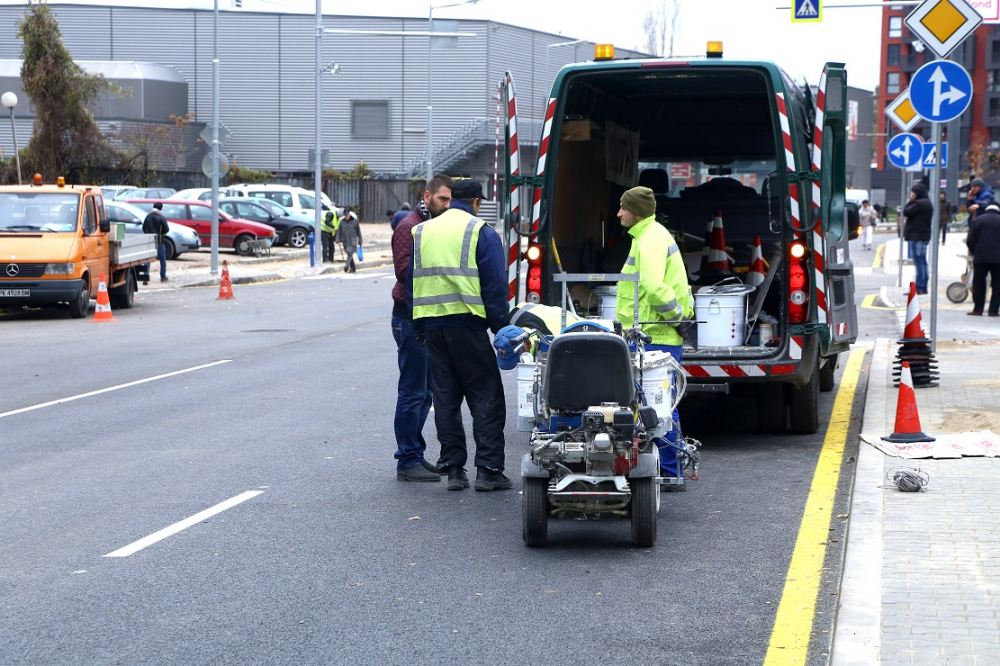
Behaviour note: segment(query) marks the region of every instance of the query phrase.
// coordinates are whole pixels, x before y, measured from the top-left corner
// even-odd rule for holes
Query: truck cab
[[[726,60],[716,50],[703,59],[600,60],[563,67],[553,84],[535,177],[519,177],[511,135],[512,85],[508,85],[508,249],[521,247],[521,237],[528,241],[524,296],[512,285],[511,299],[558,305],[560,294],[554,273],[618,274],[629,253],[630,238],[616,217],[622,193],[638,184],[652,188],[656,201],[656,220],[671,233],[684,257],[695,302],[698,337],[685,343],[683,362],[690,392],[756,394],[760,428],[768,432],[818,430],[818,390],[831,390],[837,358],[857,337],[852,263],[848,251],[849,230],[844,200],[846,73],[840,64],[828,63],[818,89],[798,85],[773,62]],[[601,299],[613,299],[613,282],[588,292],[578,284],[575,299],[580,315],[601,316]],[[745,295],[721,321],[715,318],[720,300],[710,296],[728,290]],[[521,224],[516,208],[523,185],[531,187],[530,225]],[[722,326],[728,341],[720,343],[716,328]]]

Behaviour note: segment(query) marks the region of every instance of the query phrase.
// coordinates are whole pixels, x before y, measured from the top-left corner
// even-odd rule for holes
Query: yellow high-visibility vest
[[[439,216],[415,226],[412,230],[414,239],[413,256],[413,319],[460,314],[473,314],[486,319],[486,313],[481,294],[476,254],[480,230],[486,222],[465,211],[450,209]]]

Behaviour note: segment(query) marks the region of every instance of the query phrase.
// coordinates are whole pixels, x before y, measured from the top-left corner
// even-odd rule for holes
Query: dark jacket
[[[1000,264],[1000,214],[991,211],[979,213],[976,218],[976,224],[972,226],[966,241],[969,251],[973,256],[975,264]]]
[[[480,289],[487,320],[473,314],[458,314],[414,320],[414,329],[419,332],[431,327],[465,327],[484,330],[487,326],[495,334],[504,326],[508,310],[507,301],[508,289],[506,265],[502,240],[499,234],[485,223],[481,229],[476,250],[476,263],[479,271]],[[413,288],[412,283],[413,268],[412,257],[407,277],[407,305],[412,309]],[[458,209],[474,214],[470,206],[461,200],[454,200],[449,209]]]
[[[406,218],[412,211],[405,209],[400,209],[394,213],[390,223],[391,229],[394,231],[402,220]]]
[[[989,205],[995,203],[994,193],[988,184],[982,188],[978,194],[969,198],[966,203],[967,207],[977,203],[979,207],[976,211],[972,211],[971,218],[974,218],[985,212],[985,208]]]
[[[430,218],[429,212],[422,206],[418,206],[415,210],[411,211],[398,223],[394,229],[391,241],[396,282],[392,289],[393,307],[392,316],[408,319],[412,319],[412,309],[407,303],[407,277],[410,269],[413,247],[412,227]]]
[[[145,218],[143,224],[143,233],[149,234],[153,234],[157,236],[157,242],[162,244],[164,241],[164,236],[168,233],[169,229],[167,220],[160,211],[154,208]]]
[[[352,214],[349,218],[345,216],[342,220],[337,232],[336,240],[342,243],[346,252],[351,253],[355,252],[358,246],[363,246],[363,240],[358,219]]]
[[[933,205],[928,196],[926,188],[915,188],[916,198],[905,205],[903,213],[906,219],[904,230],[904,241],[930,241],[933,213]]]

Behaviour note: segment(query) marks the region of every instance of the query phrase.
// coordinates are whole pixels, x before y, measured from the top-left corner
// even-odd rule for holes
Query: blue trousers
[[[916,273],[915,280],[915,285],[918,292],[926,292],[928,288],[929,274],[927,260],[927,241],[907,241],[908,245],[908,252],[914,264]]]
[[[655,440],[660,451],[661,476],[679,477],[681,472],[679,468],[676,451],[671,445],[676,445],[682,440],[682,436],[678,410],[674,409],[672,416],[675,426],[664,438],[656,438]],[[661,351],[669,353],[680,364],[683,350],[683,345],[672,346],[647,344],[645,347],[646,351]]]
[[[394,422],[394,430],[397,443],[397,451],[394,456],[397,461],[397,470],[401,471],[420,465],[424,458],[426,444],[422,431],[430,410],[432,402],[428,365],[428,354],[425,345],[416,341],[412,320],[393,316],[391,320],[392,334],[397,346],[399,373],[397,400]]]
[[[166,244],[161,242],[157,246],[157,257],[159,261],[160,273],[161,280],[167,278],[166,271]]]

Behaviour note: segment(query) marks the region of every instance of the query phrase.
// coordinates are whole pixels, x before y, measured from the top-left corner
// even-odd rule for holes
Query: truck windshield
[[[77,228],[80,195],[72,192],[58,193],[9,192],[0,194],[0,231],[9,232],[74,232]]]

